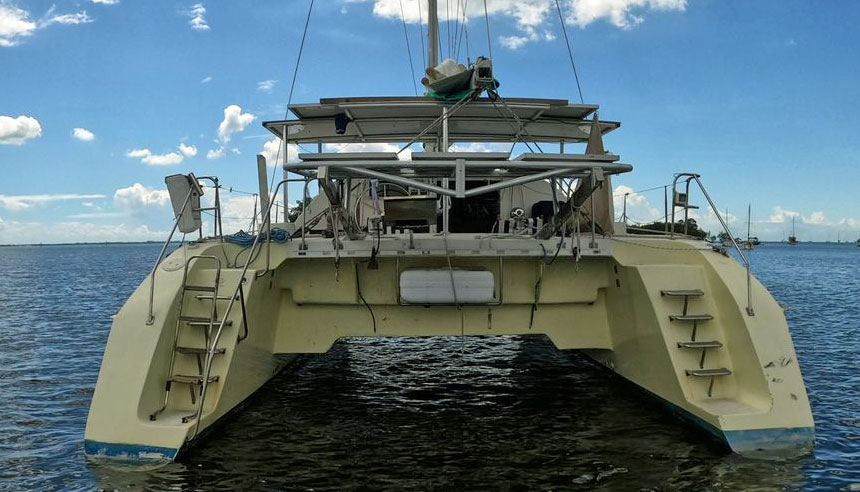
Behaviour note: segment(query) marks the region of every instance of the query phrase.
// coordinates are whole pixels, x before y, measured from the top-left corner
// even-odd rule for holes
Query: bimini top
[[[588,140],[592,122],[586,119],[597,111],[598,105],[570,104],[567,100],[553,99],[492,99],[485,98],[456,102],[447,102],[427,97],[368,97],[354,98],[323,99],[317,104],[295,104],[288,108],[298,119],[263,122],[264,127],[277,136],[296,143],[422,142],[426,143],[440,141],[445,125],[439,124],[443,111],[447,111],[447,139],[449,143],[466,142],[584,142]],[[600,121],[601,134],[605,134],[619,127],[619,122]]]

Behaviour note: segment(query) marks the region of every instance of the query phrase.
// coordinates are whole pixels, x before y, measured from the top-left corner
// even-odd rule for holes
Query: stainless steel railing
[[[162,247],[150,275],[150,287],[146,325],[152,325],[154,321],[153,305],[154,301],[155,277],[158,267],[163,260],[166,251],[178,227],[180,219],[191,201],[191,197],[193,192],[193,188],[188,193],[179,212],[175,217],[173,226],[169,235]],[[215,190],[215,198],[213,207],[201,208],[194,210],[198,212],[205,211],[213,211],[214,218],[213,233],[213,237],[218,238],[220,242],[223,242],[223,232],[221,216],[219,179],[215,176],[203,176],[195,178],[198,180],[206,180],[212,182]],[[202,226],[200,229],[200,237],[202,240]]]
[[[179,213],[176,215],[172,229],[167,239],[164,243],[150,274],[150,288],[148,306],[148,314],[146,322],[147,325],[152,325],[154,322],[153,305],[154,299],[155,277],[157,269],[164,257],[165,252],[173,237],[177,228],[182,215],[190,202],[193,191],[193,189],[188,192]]]
[[[752,305],[751,284],[751,270],[750,261],[739,246],[726,221],[721,215],[718,209],[702,183],[699,174],[691,173],[681,173],[674,176],[672,187],[673,192],[672,201],[672,212],[671,233],[670,237],[674,239],[675,231],[675,213],[676,207],[675,196],[678,180],[685,177],[685,205],[689,204],[689,198],[690,182],[695,181],[703,195],[706,199],[738,254],[746,270],[747,292],[747,304],[746,311],[749,316],[755,316]],[[685,215],[684,226],[684,234],[688,234],[689,210],[689,206],[683,206]]]

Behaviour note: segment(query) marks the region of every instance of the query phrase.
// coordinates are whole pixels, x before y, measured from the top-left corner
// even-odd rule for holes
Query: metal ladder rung
[[[186,285],[182,288],[186,291],[211,292],[216,292],[216,287],[192,285]]]
[[[732,374],[732,372],[725,368],[718,368],[714,369],[688,369],[685,371],[687,376],[700,377],[706,377],[727,376]]]
[[[210,317],[192,316],[183,315],[179,316],[179,321],[196,322],[205,322],[208,324],[210,321]],[[220,323],[220,320],[215,319],[211,321],[215,324]]]
[[[176,349],[177,353],[183,354],[198,355],[204,355],[208,353],[208,349],[204,348],[192,347],[187,347],[178,346]],[[226,352],[226,348],[217,348],[214,352],[215,355],[224,355]]]
[[[693,289],[689,290],[661,290],[661,296],[674,297],[700,297],[704,295],[703,291],[699,289]]]
[[[195,295],[195,299],[200,300],[212,300],[214,297],[214,295],[198,294],[199,295]],[[219,301],[228,301],[232,299],[230,296],[218,296],[217,299]],[[238,301],[238,297],[237,295],[237,299]]]
[[[203,385],[203,376],[201,375],[187,376],[189,375],[175,375],[168,380],[173,383]],[[208,379],[208,383],[214,383],[219,380],[219,376],[210,376]]]
[[[209,327],[210,323],[207,319],[206,321],[191,321],[187,322],[188,326],[199,327]],[[211,326],[215,327],[220,326],[221,320],[214,320],[211,324]],[[234,323],[229,320],[224,323],[224,327],[230,327]]]
[[[211,321],[212,326],[217,326],[221,324],[222,320],[215,319],[211,320],[207,317],[185,316],[179,316],[179,320],[182,321],[187,322],[189,326],[209,326]],[[227,320],[224,326],[231,326],[233,321]]]
[[[708,314],[698,314],[696,315],[669,315],[670,321],[693,322],[700,321],[708,321],[713,319],[713,316]]]
[[[678,348],[699,349],[715,348],[719,348],[723,346],[721,342],[717,341],[690,341],[688,342],[677,342]]]

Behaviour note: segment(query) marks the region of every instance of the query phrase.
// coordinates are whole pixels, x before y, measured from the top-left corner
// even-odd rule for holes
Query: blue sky
[[[255,157],[270,139],[259,123],[283,117],[308,1],[173,2],[120,0],[54,1],[0,0],[0,244],[13,243],[163,239],[172,221],[162,178],[171,173],[217,174],[225,185],[251,192],[256,186]],[[619,194],[666,184],[677,171],[699,171],[721,209],[728,208],[737,233],[745,227],[747,203],[753,203],[753,234],[776,241],[788,233],[793,215],[800,240],[854,240],[860,237],[860,138],[860,28],[860,1],[566,0],[560,2],[568,23],[586,102],[600,103],[602,118],[622,121],[622,128],[606,138],[606,146],[636,168],[613,183]],[[414,94],[398,0],[320,0],[315,3],[293,101],[313,102],[322,97]],[[488,0],[493,57],[502,95],[578,99],[553,0]],[[488,54],[481,0],[470,0],[467,23],[471,56]],[[640,221],[662,215],[662,190],[629,196],[629,216]],[[416,0],[403,0],[416,75],[422,66]],[[239,192],[225,195],[228,228],[243,227],[252,200]],[[701,217],[711,227],[713,217]]]

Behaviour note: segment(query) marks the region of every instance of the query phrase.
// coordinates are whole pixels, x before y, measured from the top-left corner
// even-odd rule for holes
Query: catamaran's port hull
[[[182,422],[197,409],[186,386],[171,390],[167,410],[150,419],[162,405],[181,298],[182,268],[190,255],[216,255],[228,266],[243,254],[237,246],[206,242],[174,252],[157,271],[152,324],[147,324],[150,280],[145,280],[115,317],[86,426],[86,454],[134,460],[170,460],[269,381],[284,366],[283,354],[324,353],[340,338],[362,336],[445,336],[546,335],[560,349],[581,349],[599,363],[657,397],[674,412],[723,440],[733,450],[742,454],[797,455],[812,448],[814,422],[783,310],[759,282],[751,281],[754,316],[747,315],[747,274],[734,260],[704,247],[702,242],[626,236],[600,240],[577,261],[568,238],[559,250],[556,240],[487,240],[465,235],[444,240],[431,235],[384,241],[370,269],[373,240],[346,241],[338,256],[331,253],[331,239],[309,239],[304,249],[296,241],[271,247],[267,273],[265,250],[257,256],[243,283],[244,310],[232,308],[218,347],[225,351],[214,359],[211,373],[219,380],[209,385],[199,427],[194,419]],[[408,269],[450,269],[492,271],[494,300],[481,305],[404,305],[399,292],[399,274]],[[214,281],[212,266],[198,260],[189,267],[189,285]],[[228,297],[239,281],[241,269],[223,268],[218,289]],[[198,373],[199,367],[192,356],[177,356],[174,374]],[[707,314],[713,318],[695,322],[671,317],[681,315],[686,301],[688,315]],[[204,343],[185,326],[179,344]],[[695,371],[723,368],[729,375],[703,376]],[[695,296],[662,295],[667,290],[703,293]],[[186,298],[185,313],[201,306]]]

